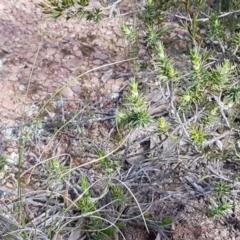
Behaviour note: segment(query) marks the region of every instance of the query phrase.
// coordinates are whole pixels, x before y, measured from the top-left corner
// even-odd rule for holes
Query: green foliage
[[[151,121],[151,119],[146,109],[129,109],[131,110],[126,110],[118,111],[116,114],[116,121],[121,125],[126,126],[128,125],[134,127],[144,127],[150,123]]]
[[[221,11],[230,11],[233,7],[234,0],[220,0],[218,1],[221,8]]]
[[[162,227],[167,226],[173,223],[173,218],[171,217],[164,217],[160,220],[162,221],[158,221],[157,224]]]
[[[113,226],[109,227],[103,220],[99,219],[92,218],[89,225],[89,229],[91,233],[91,239],[96,240],[107,240],[111,239],[111,238],[114,234],[116,230],[117,229]]]
[[[219,215],[224,216],[228,211],[229,210],[232,208],[232,205],[228,203],[221,203],[216,207],[211,207],[207,209],[207,216],[209,217],[213,217],[217,215]]]
[[[114,185],[111,188],[111,192],[113,199],[113,200],[117,200],[118,206],[120,203],[120,205],[125,203],[127,200],[127,199],[122,188]]]
[[[239,105],[240,101],[240,86],[236,86],[231,88],[226,92],[226,95],[229,101],[233,103],[238,103]]]
[[[157,56],[156,64],[157,70],[158,75],[159,79],[163,81],[172,80],[177,76],[177,72],[174,68],[174,65],[172,59],[167,56],[166,55],[164,51],[164,47],[162,42],[158,41],[153,45],[155,45],[155,49]]]
[[[214,185],[214,191],[217,195],[221,197],[228,194],[230,190],[230,185],[228,183],[224,182],[220,181],[222,182],[216,182]]]
[[[164,20],[164,14],[170,7],[175,5],[177,1],[175,0],[171,1],[165,0],[147,0],[145,5],[143,5],[142,14],[139,14],[139,17],[145,25],[146,27],[157,26],[161,24]]]
[[[81,187],[84,194],[78,201],[78,206],[79,210],[83,213],[88,213],[96,210],[96,206],[95,204],[90,198],[89,186],[88,181],[86,176],[82,176],[79,180],[79,184]]]
[[[96,153],[100,159],[101,158],[106,159],[108,158],[105,158],[106,154],[102,149],[98,149],[97,148]]]
[[[227,12],[240,8],[240,1],[219,0],[216,8],[211,9],[208,5],[208,1],[200,0],[193,1],[187,0],[183,1],[147,0],[137,13],[141,22],[134,21],[134,27],[130,24],[122,24],[120,27],[122,34],[126,41],[128,49],[132,56],[137,57],[140,43],[147,48],[146,58],[149,65],[140,66],[140,70],[150,71],[153,78],[143,79],[162,92],[164,104],[169,103],[168,109],[168,116],[161,116],[157,121],[157,133],[177,138],[181,135],[184,139],[189,138],[201,155],[210,159],[207,154],[212,153],[214,159],[226,159],[230,151],[228,147],[231,143],[237,140],[239,135],[239,120],[232,116],[238,115],[240,99],[239,70],[236,68],[239,64],[240,29],[239,16],[234,12]],[[116,123],[122,127],[145,127],[154,120],[148,114],[149,103],[145,100],[144,94],[140,92],[136,78],[131,78],[129,82],[129,88],[123,100],[122,105],[118,107],[115,117]],[[48,0],[40,4],[45,13],[49,14],[56,18],[65,14],[67,19],[78,17],[97,22],[104,16],[101,9],[87,9],[90,1],[84,0],[77,1],[65,0]],[[171,17],[176,5],[181,11],[180,21],[187,32],[187,36],[178,36],[185,45],[188,58],[184,67],[179,64],[179,56],[171,49],[171,45],[164,39],[165,35],[174,28],[164,26],[166,12],[171,8]],[[225,214],[232,207],[225,199],[230,190],[230,186],[224,182],[217,182],[214,186],[213,198],[219,202],[207,209],[207,216],[212,217]],[[115,228],[105,222],[93,217],[100,216],[104,218],[103,214],[93,214],[88,220],[87,230],[90,230],[92,239],[106,239],[114,234]],[[91,200],[87,178],[82,177],[79,184],[85,193],[78,202],[79,209],[84,213],[96,211],[99,203]],[[109,188],[108,197],[116,201],[118,205],[112,205],[113,208],[124,206],[127,200],[123,189],[114,185]],[[106,174],[112,174],[116,169],[115,163],[108,158],[102,149],[97,149],[96,153],[101,160],[100,165]],[[166,226],[173,222],[172,217],[165,217],[156,223],[160,226]],[[57,163],[53,163],[54,173],[61,172],[61,168]],[[219,143],[225,145],[220,147],[221,151],[216,152],[215,146]],[[170,127],[166,119],[170,119],[176,128]],[[203,147],[205,142],[210,142],[210,146]],[[138,76],[135,71],[137,67],[133,70],[133,76]],[[179,144],[179,151],[181,154],[181,144]],[[72,7],[74,2],[76,8]]]
[[[157,121],[158,127],[158,131],[160,134],[164,134],[168,132],[169,128],[169,124],[168,123],[164,117],[160,117]]]
[[[228,87],[230,84],[230,80],[232,79],[232,75],[235,67],[231,64],[229,60],[224,60],[222,64],[218,64],[215,69],[211,69],[211,75],[209,79],[210,80],[207,84],[206,82],[206,86],[211,88],[212,91],[217,92],[221,92],[226,89],[228,89]]]
[[[103,17],[104,16],[101,9],[97,8],[94,8],[90,10],[87,9],[88,6],[90,1],[88,0],[77,0],[79,1],[71,0],[45,0],[41,2],[40,1],[39,5],[42,9],[44,13],[49,15],[53,18],[58,18],[62,16],[65,16],[67,20],[74,18],[76,18],[80,19],[84,18],[90,21],[99,22]]]
[[[201,126],[192,126],[190,129],[190,139],[192,140],[193,144],[198,145],[196,146],[201,146],[201,145],[205,139],[206,135],[200,127]]]
[[[238,32],[234,34],[233,35],[232,40],[232,44],[235,48],[236,47],[240,46],[240,33]]]
[[[217,40],[221,38],[224,34],[224,30],[225,30],[218,17],[215,13],[213,13],[210,18],[210,24],[208,28],[208,35],[210,39],[214,41],[215,40]]]
[[[88,181],[86,176],[82,176],[79,180],[79,183],[81,187],[83,192],[85,192],[85,196],[89,197],[90,196],[89,192],[89,188],[88,190],[89,186]]]
[[[92,201],[91,200],[91,199],[86,196],[84,196],[80,199],[79,199],[77,204],[79,209],[81,212],[81,213],[85,214],[83,213],[89,213],[96,210],[96,206],[94,202]]]
[[[121,223],[116,223],[112,226],[109,226],[102,218],[100,212],[97,211],[98,206],[97,202],[95,202],[91,200],[91,196],[89,190],[89,186],[87,178],[83,176],[79,179],[79,183],[81,187],[84,194],[78,201],[77,203],[78,207],[82,214],[84,214],[89,213],[89,215],[86,221],[85,227],[87,232],[91,234],[91,239],[103,240],[107,240],[111,237],[112,237],[116,230],[116,229],[115,225],[121,228],[125,225],[124,224],[120,222]],[[122,204],[126,202],[125,194],[124,193],[122,189],[122,188],[112,185],[111,190],[112,199],[115,200],[115,206],[117,203],[117,206]],[[98,151],[100,156],[101,155],[105,156],[104,152],[102,151]],[[96,213],[91,213],[93,211]]]
[[[7,158],[4,154],[0,153],[0,170],[2,170],[6,164],[7,162]]]
[[[122,33],[125,39],[131,44],[133,44],[137,42],[138,38],[138,29],[135,28],[131,26],[132,27],[127,26],[126,24],[122,24],[120,27]]]
[[[68,171],[68,167],[65,166],[65,164],[60,162],[59,159],[54,158],[52,159],[51,159],[49,163],[50,163],[48,168],[49,176],[49,181],[52,182],[59,183],[65,179],[66,179],[66,175],[64,174]]]
[[[153,52],[157,45],[160,44],[162,43],[160,42],[159,44],[159,39],[165,34],[173,29],[173,27],[163,27],[159,30],[155,29],[151,27],[147,27],[149,28],[147,29],[144,37],[144,41],[146,45],[149,49],[149,50]]]
[[[153,49],[156,45],[161,35],[161,32],[159,31],[154,30],[153,28],[149,27],[146,32],[145,39],[144,38],[147,47],[151,49]]]
[[[197,85],[203,82],[204,82],[205,79],[208,79],[209,74],[208,76],[207,68],[204,66],[208,57],[208,53],[204,51],[205,52],[199,52],[201,51],[200,48],[192,48],[194,49],[190,49],[189,55],[190,53],[191,69],[191,78],[192,80],[194,85]]]
[[[119,161],[113,161],[106,157],[105,158],[106,154],[102,149],[98,149],[97,148],[96,153],[99,158],[101,158],[100,163],[100,167],[102,172],[107,175],[111,175],[116,169],[119,165]]]
[[[191,109],[192,105],[193,104],[198,105],[202,105],[206,103],[206,96],[204,91],[202,90],[205,90],[201,88],[197,85],[187,88],[182,94],[182,95],[179,100],[178,105],[178,106],[186,112],[190,109]]]
[[[211,105],[211,103],[207,105],[205,110],[200,119],[200,123],[201,123],[205,126],[209,126],[209,127],[213,125],[214,124],[216,124],[214,123],[220,119],[218,119],[219,117],[219,109],[217,105],[213,103]]]
[[[129,84],[129,91],[124,100],[123,108],[120,110],[119,108],[116,114],[116,122],[121,125],[123,126],[142,127],[146,126],[147,125],[152,122],[152,120],[148,113],[147,106],[147,105],[142,94],[139,93],[138,88],[138,83],[134,80],[136,79],[130,79]]]

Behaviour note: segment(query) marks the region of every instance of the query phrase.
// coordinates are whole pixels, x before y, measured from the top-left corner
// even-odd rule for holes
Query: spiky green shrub
[[[133,78],[129,80],[129,90],[124,100],[123,106],[121,109],[119,108],[116,114],[116,119],[117,123],[123,126],[142,127],[143,127],[150,123],[152,120],[148,113],[146,100],[145,102],[144,97],[141,93],[140,94],[138,88],[138,84]]]
[[[158,128],[158,132],[161,134],[162,133],[164,134],[168,132],[169,128],[169,124],[165,118],[164,117],[160,117],[157,121]]]
[[[240,44],[239,25],[239,16],[234,10],[240,9],[240,1],[218,0],[216,6],[211,8],[207,1],[201,0],[194,1],[188,0],[180,1],[148,0],[138,10],[136,16],[140,19],[136,25],[122,24],[120,28],[125,39],[132,57],[138,57],[139,43],[144,44],[147,50],[148,64],[144,64],[144,70],[151,72],[151,77],[143,79],[162,92],[164,103],[168,104],[166,116],[155,117],[149,115],[148,107],[151,103],[147,102],[143,92],[139,88],[137,77],[129,78],[129,87],[122,103],[118,106],[115,117],[117,125],[130,128],[145,127],[156,120],[156,132],[160,135],[170,136],[170,140],[179,140],[179,148],[186,143],[190,145],[189,149],[193,152],[201,155],[209,160],[220,159],[224,161],[227,155],[229,162],[233,159],[239,159],[237,142],[239,137],[239,113],[240,105],[239,68],[239,48]],[[48,0],[40,5],[46,13],[56,17],[66,14],[67,19],[77,16],[97,21],[101,18],[101,10],[87,10],[88,1],[75,1],[79,9],[76,11],[71,9],[73,1]],[[168,42],[164,41],[164,36],[174,28],[164,26],[165,17],[169,10],[169,16],[178,17],[182,27],[187,32],[183,39],[186,43],[185,52],[188,58],[186,66],[180,68],[174,54],[168,54],[169,50]],[[221,183],[216,183],[212,197],[215,202],[207,208],[207,215],[211,217],[227,213],[233,207],[225,198],[229,192],[229,187]],[[85,193],[78,203],[79,207],[85,213],[97,210],[99,202],[93,202],[85,180],[81,180],[80,184]],[[122,188],[112,187],[110,193],[111,198],[119,204],[124,204],[125,198]],[[93,236],[98,239],[102,238],[102,232],[95,229],[107,226],[104,222],[91,218],[92,229],[96,230]],[[103,158],[102,165],[108,168],[110,161],[100,149],[96,154]],[[169,218],[161,220],[159,224],[168,225],[174,220]],[[133,76],[136,76],[137,62],[135,59],[132,69]],[[175,6],[182,16],[173,13]],[[214,173],[218,177],[224,177]],[[199,168],[203,165],[199,164]]]
[[[96,151],[97,156],[101,159],[100,162],[100,164],[95,167],[99,166],[101,171],[103,174],[104,175],[108,175],[106,176],[113,174],[115,170],[116,170],[119,165],[119,161],[113,161],[107,157],[104,156],[108,155],[101,149],[99,147]]]
[[[220,182],[216,182],[214,185],[214,193],[215,193],[217,197],[223,197],[223,196],[228,194],[230,190],[230,185],[228,183],[221,181]]]
[[[220,203],[218,206],[214,207],[209,207],[207,210],[207,214],[209,217],[220,216],[225,216],[223,215],[227,214],[228,210],[231,210],[232,206],[231,204],[227,203]]]
[[[98,239],[107,240],[115,234],[117,228],[122,228],[125,224],[117,221],[110,225],[109,222],[104,221],[105,217],[104,210],[102,213],[99,209],[101,205],[100,205],[99,201],[103,198],[101,197],[97,200],[93,198],[90,192],[91,187],[89,185],[88,180],[86,176],[82,176],[79,180],[79,184],[83,192],[83,196],[78,200],[77,205],[81,213],[82,214],[86,214],[84,221],[83,231],[85,231],[91,235],[91,239]],[[125,194],[122,188],[117,186],[113,185],[109,193],[111,198],[110,197],[110,201],[113,201],[113,206],[112,210],[121,206],[127,201]]]

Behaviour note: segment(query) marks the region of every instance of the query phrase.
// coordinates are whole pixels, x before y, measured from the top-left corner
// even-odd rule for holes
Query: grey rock
[[[67,87],[63,89],[62,92],[61,92],[64,97],[68,98],[72,98],[74,94],[74,93],[70,87]]]
[[[108,55],[101,53],[94,53],[93,56],[95,59],[105,60],[109,58]]]
[[[0,59],[2,59],[8,54],[10,53],[2,49],[0,51]]]
[[[101,81],[105,83],[106,82],[109,80],[113,73],[113,70],[111,69],[107,71],[106,71],[101,78]]]

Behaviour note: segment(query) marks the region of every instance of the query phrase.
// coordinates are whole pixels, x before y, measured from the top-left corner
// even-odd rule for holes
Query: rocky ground
[[[2,124],[13,124],[15,119],[21,117],[23,110],[23,105],[27,105],[24,111],[31,115],[30,109],[34,104],[38,104],[50,96],[60,87],[72,78],[84,73],[85,71],[116,62],[125,59],[126,55],[124,48],[124,41],[120,38],[119,24],[124,20],[120,18],[113,19],[96,24],[84,21],[71,20],[59,19],[56,21],[49,19],[42,15],[41,10],[36,4],[37,1],[1,1],[0,6],[0,18],[1,22],[0,29],[1,67],[0,72],[1,82],[0,93],[1,107],[0,111]],[[92,99],[96,99],[102,95],[111,94],[118,91],[124,83],[123,78],[116,78],[119,74],[127,71],[127,64],[117,64],[115,65],[103,67],[84,75],[82,78],[71,82],[70,86],[66,87],[62,92],[60,97],[66,102],[68,102],[68,108],[75,109],[77,100],[79,104],[83,104],[83,99],[88,97]],[[29,77],[31,77],[29,89],[28,88]],[[27,90],[29,95],[25,98]],[[140,53],[144,54],[144,50]]]
[[[0,125],[2,129],[2,135],[6,138],[6,129],[16,125],[25,113],[28,119],[32,119],[46,100],[65,84],[69,83],[54,99],[52,103],[42,112],[42,117],[46,117],[51,120],[61,111],[82,111],[90,101],[94,102],[94,111],[107,109],[114,106],[114,100],[126,85],[130,72],[128,63],[117,63],[127,59],[128,55],[124,41],[121,36],[119,25],[127,18],[121,17],[106,20],[96,24],[84,21],[57,19],[59,20],[46,19],[37,5],[38,0],[1,0],[0,6]],[[189,205],[178,224],[173,225],[170,230],[172,239],[189,239],[239,240],[238,231],[228,223],[223,221],[217,222],[208,219],[192,209],[201,208],[201,198]],[[171,55],[178,52],[179,66],[188,64],[184,59],[184,36],[185,32],[178,27],[166,40],[166,44],[181,35],[182,37],[167,49]],[[126,235],[127,240],[132,239],[136,240],[159,239],[155,236],[148,236],[145,231],[135,226],[129,226]],[[18,142],[15,138],[7,141],[2,137],[2,150],[14,161],[18,153]],[[16,186],[16,179],[8,171],[8,176],[0,175],[1,180],[0,189],[10,194]],[[65,144],[67,136],[63,134],[48,146],[49,150],[57,145],[63,145],[64,151],[55,150],[57,154],[68,151],[69,146]],[[38,179],[27,187],[28,177],[27,171],[23,176],[25,191],[30,192],[44,187]],[[29,161],[25,168],[32,167],[30,161],[36,159],[37,152],[32,150],[32,146],[28,146],[26,157]],[[100,129],[95,135],[102,136],[98,140],[107,135],[109,130],[107,124],[104,130]],[[147,56],[144,46],[140,46],[139,56],[142,60]],[[74,148],[76,156],[78,149],[80,142],[74,140],[71,144]],[[128,1],[122,1],[120,11],[128,9]],[[76,164],[82,164],[82,159],[73,158]],[[88,155],[89,161],[92,161],[91,151]],[[84,73],[84,75],[71,81],[75,77]],[[91,127],[97,130],[98,126],[95,125]],[[38,149],[42,150],[40,144]]]

